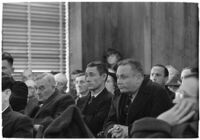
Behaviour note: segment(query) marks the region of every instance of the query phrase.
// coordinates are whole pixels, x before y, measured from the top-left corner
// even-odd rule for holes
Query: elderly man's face
[[[198,109],[198,100],[199,86],[198,79],[193,77],[190,77],[183,79],[182,83],[179,89],[177,90],[175,99],[173,101],[174,103],[178,103],[182,100],[187,100],[193,103],[194,103],[194,107],[197,111]]]
[[[54,85],[51,84],[53,83],[48,82],[46,78],[45,77],[41,79],[36,81],[37,92],[38,100],[40,101],[44,101],[46,100],[53,94],[54,90]]]
[[[13,72],[13,67],[9,64],[7,60],[2,60],[2,72],[3,72],[8,75],[9,75],[10,77]]]
[[[128,65],[121,65],[118,67],[116,75],[117,75],[117,82],[118,88],[119,88],[121,93],[128,92],[135,92],[139,87],[138,88],[139,77],[137,76],[138,74],[134,71],[132,70],[131,66],[127,64]]]

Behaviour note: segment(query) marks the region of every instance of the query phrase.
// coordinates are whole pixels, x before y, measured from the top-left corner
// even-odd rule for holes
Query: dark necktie
[[[91,96],[89,101],[88,104],[91,104],[93,101],[95,97],[93,96]]]

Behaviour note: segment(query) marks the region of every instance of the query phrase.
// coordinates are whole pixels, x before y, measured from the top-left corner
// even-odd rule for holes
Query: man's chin
[[[123,90],[123,89],[119,91],[122,93],[128,93],[128,91],[127,90]]]

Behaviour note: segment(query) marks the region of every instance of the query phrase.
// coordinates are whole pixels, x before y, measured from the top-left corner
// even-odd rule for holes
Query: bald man
[[[54,76],[56,83],[56,88],[58,89],[59,93],[66,94],[67,86],[68,81],[65,74],[61,73],[59,73]]]

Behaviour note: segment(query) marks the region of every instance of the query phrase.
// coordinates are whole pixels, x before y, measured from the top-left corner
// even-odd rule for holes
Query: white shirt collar
[[[95,93],[91,92],[91,96],[95,97],[95,98],[103,91],[105,87],[97,93],[93,94]]]

